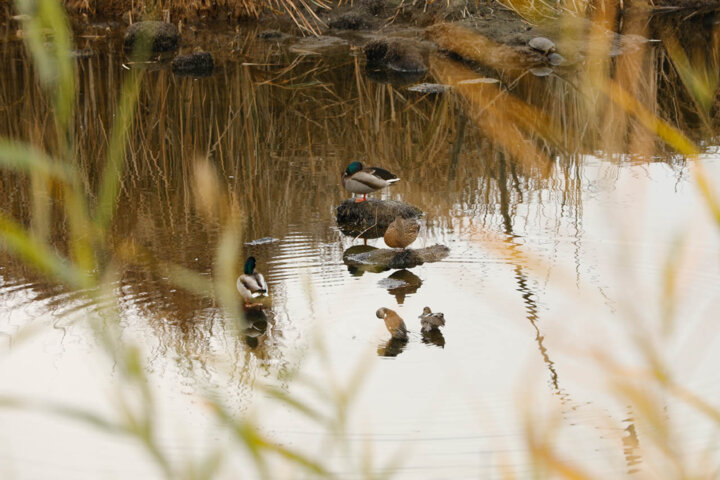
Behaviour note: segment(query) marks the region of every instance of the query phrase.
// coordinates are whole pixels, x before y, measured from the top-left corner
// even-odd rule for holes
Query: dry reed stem
[[[431,63],[432,74],[443,83],[452,86],[468,104],[468,113],[482,132],[504,147],[512,156],[513,160],[526,168],[539,170],[544,177],[549,173],[552,162],[537,146],[529,135],[539,132],[550,139],[559,139],[560,136],[552,121],[545,114],[524,102],[520,101],[494,84],[464,84],[463,81],[477,78],[477,74],[467,68],[449,60],[437,59]]]

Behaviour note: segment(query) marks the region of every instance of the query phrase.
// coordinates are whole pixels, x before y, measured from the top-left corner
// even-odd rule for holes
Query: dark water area
[[[250,417],[277,442],[323,459],[341,479],[387,474],[403,478],[500,478],[509,471],[524,479],[540,472],[535,448],[550,442],[557,457],[601,479],[630,474],[650,477],[663,465],[651,413],[631,407],[643,401],[629,389],[648,367],[647,351],[658,353],[671,376],[704,398],[718,398],[716,310],[720,304],[718,231],[693,176],[700,161],[711,180],[720,174],[714,109],[689,100],[669,37],[621,53],[608,66],[647,113],[668,123],[700,146],[702,153],[695,159],[679,155],[651,130],[639,107],[615,103],[595,86],[592,58],[539,77],[528,71],[472,68],[437,51],[429,55],[427,76],[399,83],[367,74],[361,46],[367,38],[352,36],[330,48],[307,41],[260,39],[257,31],[194,34],[193,44],[215,55],[215,72],[204,78],[174,76],[168,64],[143,66],[128,61],[119,44],[91,31],[76,38],[77,95],[74,122],[74,156],[88,199],[95,202],[122,84],[134,70],[143,69],[139,99],[126,152],[125,169],[106,251],[117,277],[98,302],[49,281],[13,256],[0,252],[0,376],[4,395],[40,396],[111,414],[117,374],[84,319],[117,311],[121,335],[138,344],[157,403],[157,441],[172,460],[197,459],[216,450],[233,452],[233,440],[203,405],[203,395],[218,398],[236,414]],[[16,478],[61,478],[161,477],[157,469],[129,440],[36,413],[0,412],[0,470]],[[365,242],[342,233],[335,222],[336,206],[351,196],[340,184],[341,172],[354,160],[388,169],[402,180],[370,197],[405,201],[425,211],[413,249],[445,244],[450,250],[447,258],[406,270],[373,270],[345,264],[346,251]],[[191,293],[168,280],[166,265],[181,266],[212,280],[226,220],[240,211],[238,275],[245,256],[254,255],[271,291],[271,308],[248,313],[246,325],[230,323],[217,299]],[[4,61],[0,74],[0,135],[58,152],[51,108],[20,40],[9,38],[0,47]],[[0,174],[0,211],[31,228],[40,228],[39,214],[50,218],[45,235],[59,252],[68,251],[68,226],[52,186],[33,190],[35,180],[2,170]],[[690,463],[704,456],[718,429],[677,399],[647,394],[657,403],[673,439],[684,448],[674,457]],[[264,384],[298,396],[314,409],[330,414],[344,390],[358,389],[341,429],[318,425],[285,405],[271,405]],[[411,331],[407,341],[392,340],[375,311],[382,306],[397,311]],[[426,305],[444,313],[448,323],[441,332],[421,333],[418,317]],[[228,454],[216,478],[234,478],[248,458]],[[426,94],[407,88],[423,81],[453,86],[447,92]],[[270,478],[296,478],[297,472],[281,464]],[[71,460],[72,448],[81,448],[87,458],[78,463]],[[683,45],[685,57],[692,60],[701,46]],[[366,243],[384,248],[382,237]]]

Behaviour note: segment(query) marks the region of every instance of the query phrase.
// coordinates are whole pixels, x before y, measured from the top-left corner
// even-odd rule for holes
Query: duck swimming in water
[[[444,314],[440,312],[433,313],[430,308],[426,306],[423,310],[423,313],[419,316],[421,324],[421,328],[422,332],[430,332],[434,330],[438,330],[440,326],[445,326]]]
[[[383,237],[386,244],[387,245],[392,248],[400,248],[403,250],[417,238],[420,226],[416,220],[412,219],[407,219],[400,217],[396,217],[394,221],[389,225]]]
[[[249,256],[244,265],[243,274],[239,276],[236,282],[237,289],[243,298],[246,306],[255,306],[261,304],[251,302],[258,297],[266,296],[268,291],[268,287],[262,274],[255,271],[256,260],[253,256]]]
[[[403,340],[407,340],[408,336],[407,329],[403,320],[395,311],[384,307],[378,309],[376,312],[376,316],[384,320],[386,327],[391,334],[393,339]]]
[[[400,180],[397,176],[388,171],[378,167],[363,167],[361,162],[355,161],[350,163],[343,173],[341,181],[344,188],[350,192],[363,195],[362,199],[358,198],[354,201],[359,202],[366,201],[366,194],[391,185]]]

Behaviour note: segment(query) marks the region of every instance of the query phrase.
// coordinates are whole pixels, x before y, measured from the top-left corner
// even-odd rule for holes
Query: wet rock
[[[413,85],[407,88],[408,91],[416,92],[424,94],[440,94],[449,91],[452,87],[448,85],[433,83],[421,83],[419,84]]]
[[[371,41],[365,45],[364,50],[369,68],[375,68],[386,69],[401,73],[425,73],[428,69],[419,46],[416,43],[406,39],[394,38],[384,38]]]
[[[566,59],[561,55],[557,53],[550,53],[552,54],[548,55],[548,59],[551,65],[556,66],[562,65],[562,64],[566,62]]]
[[[350,198],[336,208],[336,220],[342,233],[348,235],[367,239],[376,238],[383,236],[388,226],[396,217],[409,218],[419,218],[423,213],[421,209],[406,203],[392,200],[383,201],[372,199],[357,203]]]
[[[535,37],[528,42],[528,46],[533,49],[545,55],[549,55],[551,53],[556,51],[556,47],[554,42],[549,39],[545,37]]]
[[[347,260],[352,256],[368,252],[377,249],[377,247],[366,245],[353,245],[343,252],[343,261],[346,265],[350,274],[354,276],[361,276],[366,272],[380,273],[387,270],[381,266],[377,266],[370,264],[360,264]]]
[[[535,68],[531,68],[530,71],[534,76],[539,77],[545,77],[549,76],[553,73],[553,69],[549,67],[539,67]]]
[[[495,84],[500,83],[500,80],[496,78],[482,77],[476,77],[478,78],[473,78],[460,81],[457,85],[465,85],[486,84]]]
[[[258,239],[257,239],[247,242],[245,242],[245,245],[253,246],[258,245],[262,245],[266,244],[275,243],[279,241],[279,239],[272,237],[263,237]]]
[[[376,271],[379,270],[412,268],[419,265],[440,261],[449,254],[449,248],[440,244],[420,249],[408,249],[404,250],[382,249],[377,248],[357,253],[349,254],[345,254],[343,259],[346,264],[367,270],[369,267]]]
[[[210,52],[198,52],[186,55],[178,55],[172,62],[172,72],[178,75],[207,76],[212,74],[214,67],[214,61]]]
[[[132,24],[127,30],[124,39],[124,48],[126,52],[137,54],[154,54],[176,50],[179,46],[179,33],[177,28],[174,24],[158,21],[144,21]]]

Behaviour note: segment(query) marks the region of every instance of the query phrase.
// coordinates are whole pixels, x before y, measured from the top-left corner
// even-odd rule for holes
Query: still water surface
[[[130,238],[156,258],[211,275],[221,221],[202,212],[192,192],[195,167],[206,155],[217,174],[219,192],[244,212],[243,255],[255,255],[273,294],[266,325],[246,334],[226,322],[218,305],[169,284],[149,263],[119,261],[119,279],[107,301],[120,305],[122,335],[139,342],[159,408],[156,412],[158,443],[178,464],[234,444],[230,434],[216,424],[202,397],[216,395],[237,415],[248,415],[280,443],[325,460],[342,479],[390,473],[400,478],[492,478],[511,471],[522,478],[532,474],[528,442],[535,435],[551,440],[562,458],[604,479],[631,472],[652,477],[658,462],[644,442],[655,433],[635,427],[637,413],[614,379],[615,366],[630,374],[645,362],[640,345],[656,347],[680,383],[705,398],[717,398],[719,352],[716,321],[720,289],[717,231],[692,179],[693,164],[666,152],[658,141],[640,155],[628,155],[632,140],[608,140],[607,155],[601,149],[608,122],[585,119],[565,78],[524,76],[512,82],[497,71],[504,84],[495,101],[508,110],[507,91],[548,115],[565,134],[559,143],[516,124],[500,124],[542,154],[549,164],[521,158],[483,119],[467,114],[472,94],[419,95],[403,87],[368,80],[359,51],[354,47],[329,56],[298,56],[284,45],[257,40],[254,33],[227,36],[214,75],[200,79],[175,77],[166,69],[146,72],[111,244]],[[50,284],[16,260],[3,254],[0,270],[0,382],[2,394],[62,402],[117,417],[117,372],[83,320],[98,310],[79,294]],[[0,410],[0,477],[5,478],[153,478],[161,474],[135,442],[54,415]],[[344,264],[343,251],[363,241],[341,235],[334,220],[335,207],[350,195],[340,187],[340,174],[352,159],[384,166],[403,180],[375,197],[407,201],[426,211],[416,247],[444,244],[451,249],[449,257],[402,274],[415,285],[402,289],[389,278],[394,272],[357,271]],[[90,190],[97,180],[126,60],[118,49],[80,38],[98,53],[78,60],[77,153]],[[46,134],[48,110],[19,42],[5,42],[0,134],[54,147]],[[331,394],[358,382],[344,427],[329,431],[256,389],[260,383],[284,389],[330,417],[333,403],[308,386],[314,382]],[[684,459],[701,459],[718,431],[670,397],[663,405]],[[29,182],[2,172],[0,209],[29,222]],[[381,306],[397,310],[411,331],[409,343],[396,349],[374,311]],[[444,313],[448,324],[438,339],[423,342],[418,317],[425,305]],[[674,310],[666,316],[665,268],[672,253],[679,252]],[[221,468],[220,479],[253,474],[246,459],[234,449]],[[433,81],[469,72],[439,56],[432,57]],[[717,148],[707,139],[704,165],[713,179],[720,175]],[[66,237],[62,221],[53,222],[51,236],[60,250]],[[293,478],[298,472],[280,465],[272,478]],[[218,49],[219,40],[198,39],[208,50]],[[513,115],[498,115],[493,121],[513,122]],[[381,238],[367,243],[383,248]]]

